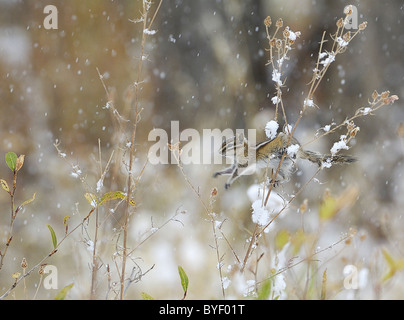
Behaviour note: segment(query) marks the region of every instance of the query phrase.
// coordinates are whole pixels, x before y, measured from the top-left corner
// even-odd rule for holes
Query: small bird
[[[217,177],[221,175],[231,175],[225,185],[226,190],[230,187],[233,182],[241,176],[251,174],[255,172],[257,168],[267,168],[269,175],[275,179],[270,179],[274,186],[289,180],[294,171],[295,160],[299,158],[308,160],[316,164],[320,167],[328,167],[334,164],[347,164],[357,161],[353,157],[345,155],[323,155],[319,153],[303,149],[298,141],[293,137],[286,133],[280,132],[275,138],[266,140],[255,145],[251,146],[243,134],[239,134],[224,141],[219,151],[222,156],[233,159],[233,164],[229,167],[221,171],[216,172],[213,177]]]

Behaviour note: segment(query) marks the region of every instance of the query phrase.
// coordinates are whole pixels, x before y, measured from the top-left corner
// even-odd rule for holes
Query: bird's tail
[[[317,164],[320,167],[324,165],[325,164],[346,164],[351,163],[357,161],[357,159],[351,156],[347,155],[324,155],[314,152],[307,150],[302,151],[300,155],[301,158],[306,159],[312,162]]]

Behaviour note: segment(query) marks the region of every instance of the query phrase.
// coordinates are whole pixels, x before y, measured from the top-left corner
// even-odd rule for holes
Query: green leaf
[[[0,183],[2,188],[6,191],[9,192],[9,187],[6,181],[2,179],[0,179]]]
[[[153,297],[148,294],[144,292],[141,292],[142,299],[140,300],[155,300]]]
[[[13,152],[8,152],[5,157],[5,160],[9,168],[13,171],[15,171],[17,166],[17,155]]]
[[[257,300],[267,300],[269,297],[271,290],[271,283],[270,279],[266,279],[262,285],[261,286],[258,295]]]
[[[50,230],[52,241],[52,243],[55,250],[57,246],[57,238],[55,233],[52,227],[49,224],[47,225],[49,230]]]
[[[188,289],[189,281],[189,280],[187,275],[181,266],[178,266],[178,271],[180,276],[181,282],[182,287],[184,291],[184,298],[186,294]]]
[[[59,292],[55,297],[54,300],[64,300],[67,294],[71,289],[73,287],[74,283],[72,283],[66,286],[62,289]]]

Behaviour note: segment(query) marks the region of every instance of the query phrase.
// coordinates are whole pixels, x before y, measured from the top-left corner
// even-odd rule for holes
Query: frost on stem
[[[287,299],[286,286],[285,277],[283,273],[279,273],[271,280],[273,281],[272,288],[272,296],[278,299]],[[271,270],[279,270],[287,266],[288,262],[287,256],[286,254],[289,247],[291,243],[287,243],[280,252],[273,256],[271,263]]]
[[[282,86],[281,75],[281,73],[276,69],[274,69],[272,73],[272,81],[274,81],[277,85],[278,86]]]
[[[96,191],[99,192],[100,192],[103,186],[103,178],[100,178],[97,183],[96,186]]]
[[[346,41],[341,37],[337,37],[336,42],[337,40],[338,45],[341,47],[345,47],[350,43]]]
[[[144,34],[151,35],[153,35],[157,33],[157,31],[155,30],[150,30],[146,28],[146,29],[143,30]]]
[[[74,178],[79,178],[81,176],[82,172],[78,165],[73,165],[72,168],[71,176]]]
[[[266,136],[270,139],[274,139],[276,137],[279,126],[278,122],[272,120],[268,122],[267,123],[265,127],[265,132]]]
[[[340,141],[334,143],[333,147],[330,150],[331,154],[334,155],[339,152],[339,151],[343,149],[348,150],[349,148],[346,141],[346,137],[345,135],[341,135],[340,137]]]
[[[327,66],[328,66],[333,62],[335,61],[335,53],[333,52],[330,53],[326,52],[322,52],[320,55],[319,60],[320,58],[320,64],[321,64],[326,67]]]
[[[305,99],[304,101],[304,105],[310,107],[314,107],[315,105],[313,99]]]
[[[267,189],[264,196],[263,192],[264,189],[262,185],[253,185],[247,190],[247,194],[252,204],[251,203],[252,213],[252,221],[262,227],[267,226],[275,216],[279,212],[284,209],[285,205],[283,198],[274,191],[272,190],[269,196],[269,200],[266,206],[263,205],[263,200],[267,195],[268,191]],[[269,232],[267,227],[264,232]]]
[[[272,103],[275,105],[281,102],[281,99],[277,96],[275,96],[271,98]]]

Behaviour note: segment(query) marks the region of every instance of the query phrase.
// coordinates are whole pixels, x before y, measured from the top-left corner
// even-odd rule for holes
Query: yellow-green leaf
[[[35,199],[36,193],[34,193],[32,198],[25,201],[20,205],[21,208],[26,205],[34,201]]]
[[[62,289],[59,292],[55,297],[54,300],[64,300],[67,294],[71,289],[73,287],[74,283],[72,283],[66,286]]]
[[[323,200],[320,206],[319,211],[320,219],[324,221],[328,220],[334,217],[341,209],[349,207],[354,204],[357,199],[358,193],[359,193],[359,189],[355,187],[350,187],[345,190],[340,195],[335,197],[330,194],[329,190],[326,191],[323,197]]]
[[[63,223],[65,227],[65,234],[67,234],[68,230],[68,226],[67,222],[70,218],[70,216],[65,216],[63,219]]]
[[[260,287],[258,294],[257,300],[267,300],[269,297],[271,290],[271,281],[270,279],[266,279]]]
[[[283,229],[277,233],[277,234],[275,238],[275,246],[277,250],[281,250],[284,246],[285,245],[289,242],[290,238],[290,234],[287,230]]]
[[[11,275],[13,279],[17,280],[21,275],[21,273],[20,272],[16,272]]]
[[[127,195],[124,193],[120,191],[116,191],[112,192],[108,192],[102,196],[100,200],[99,205],[101,205],[106,202],[109,201],[118,199],[123,200],[127,198]],[[132,199],[130,199],[129,202],[130,205],[135,206],[135,201]]]
[[[101,197],[99,205],[100,205],[108,201],[114,200],[117,199],[121,199],[121,200],[126,198],[126,195],[120,191],[117,191],[113,192],[109,192],[105,194]]]
[[[382,252],[385,259],[388,265],[388,272],[383,276],[382,281],[386,281],[392,277],[397,273],[395,272],[402,271],[404,268],[404,259],[394,259],[386,249],[382,249]]]
[[[294,233],[292,238],[291,239],[291,244],[293,249],[292,254],[295,255],[299,252],[303,244],[308,242],[310,237],[310,236],[305,233],[301,228]]]
[[[5,157],[5,160],[9,168],[13,171],[17,170],[16,169],[17,163],[17,155],[13,152],[8,152]]]
[[[335,198],[329,194],[326,194],[320,206],[319,212],[320,218],[320,219],[324,220],[328,220],[332,218],[337,213],[339,208],[338,207],[337,202]]]
[[[140,300],[154,300],[154,298],[148,294],[144,292],[141,292],[141,295],[142,299]]]
[[[136,206],[136,204],[134,200],[132,199],[130,199],[129,202],[130,205],[135,206]]]
[[[63,219],[63,223],[66,228],[67,225],[67,220],[71,219],[70,218],[70,216],[65,216]]]
[[[55,250],[57,246],[57,238],[55,233],[52,227],[48,224],[47,226],[50,231],[52,240],[52,243]]]
[[[96,207],[98,203],[97,197],[93,194],[89,193],[85,193],[85,195],[84,196],[89,203],[92,207]]]
[[[6,191],[9,192],[9,187],[6,181],[2,179],[0,179],[0,183],[2,188]]]
[[[187,275],[181,266],[178,266],[178,271],[180,276],[181,282],[182,287],[184,291],[184,297],[188,289],[189,281],[189,280]]]
[[[325,269],[323,273],[322,284],[320,299],[323,300],[327,299],[326,298],[327,281],[327,269]]]

